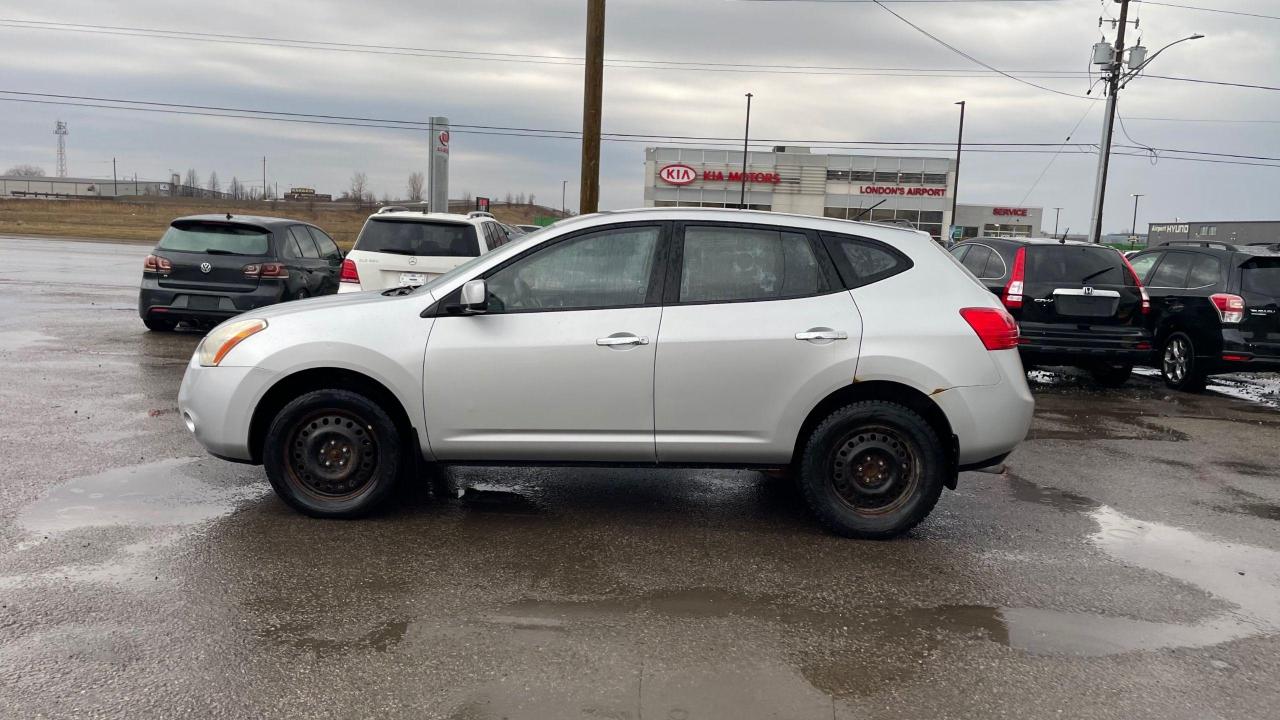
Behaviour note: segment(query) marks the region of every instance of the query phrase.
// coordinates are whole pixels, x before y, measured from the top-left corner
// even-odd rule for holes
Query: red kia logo
[[[662,167],[658,174],[661,179],[667,183],[675,185],[686,185],[691,183],[696,179],[697,175],[696,171],[690,166],[682,164],[673,164]]]
[[[438,136],[439,141],[441,145],[448,146],[449,142],[450,136],[448,131],[442,131]]]

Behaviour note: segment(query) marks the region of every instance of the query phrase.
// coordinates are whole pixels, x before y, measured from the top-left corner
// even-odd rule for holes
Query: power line
[[[1239,83],[1173,76],[1156,75],[1143,73],[1142,77],[1203,84],[1265,90],[1272,91],[1280,91],[1280,87],[1262,85]]]
[[[1280,119],[1225,119],[1191,118],[1147,117],[1129,117],[1128,121],[1167,122],[1194,123],[1213,124],[1280,124]]]
[[[1053,155],[1024,195],[1018,205],[1023,206],[1060,155],[1076,132],[1095,106],[1092,104],[1087,107],[1085,112],[1075,124],[1067,135],[1063,143]]]
[[[950,44],[899,14],[879,0],[871,0],[877,5],[901,21],[932,40],[955,53],[967,59],[992,71],[1023,84],[1042,90],[1064,96],[1095,101],[1099,99],[1065,92],[1034,83],[996,68]]]
[[[1154,0],[1138,0],[1144,4],[1158,6],[1224,14],[1265,19],[1280,20],[1280,16],[1269,15],[1239,11],[1221,9],[1175,3],[1163,2],[1158,2]]]

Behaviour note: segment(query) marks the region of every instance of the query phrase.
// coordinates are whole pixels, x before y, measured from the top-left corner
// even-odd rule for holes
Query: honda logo
[[[212,269],[211,263],[207,262],[203,262],[200,266],[200,270],[204,273],[210,273]]]
[[[1094,288],[1087,286],[1083,287],[1083,294],[1087,296],[1092,296],[1094,293]]]

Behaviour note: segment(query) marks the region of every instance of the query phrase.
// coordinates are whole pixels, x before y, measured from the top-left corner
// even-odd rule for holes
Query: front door
[[[853,381],[861,333],[861,320],[851,294],[824,270],[818,258],[823,251],[806,233],[773,227],[689,224],[673,247],[677,255],[678,278],[669,282],[658,345],[655,385],[655,412],[658,460],[677,463],[776,463],[789,461],[797,429],[804,416],[826,394]]]
[[[542,245],[488,273],[488,310],[482,315],[440,315],[429,337],[424,368],[424,400],[431,449],[438,459],[460,461],[558,461],[655,462],[653,411],[654,355],[662,311],[660,262],[665,226],[648,224],[594,229]]]

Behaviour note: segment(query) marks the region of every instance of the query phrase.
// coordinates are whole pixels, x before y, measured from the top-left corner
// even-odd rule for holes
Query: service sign
[[[1027,217],[1029,211],[1025,208],[1005,208],[997,207],[992,210],[993,215],[998,216]]]
[[[669,184],[680,186],[687,185],[693,182],[698,176],[697,172],[690,166],[682,164],[673,164],[662,167],[659,171],[658,175],[660,179]]]

